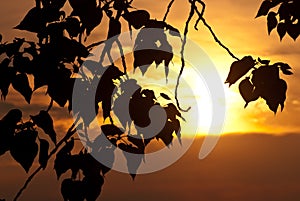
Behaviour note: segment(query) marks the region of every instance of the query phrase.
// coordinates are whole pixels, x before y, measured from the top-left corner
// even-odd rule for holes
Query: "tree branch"
[[[164,16],[163,21],[165,22],[168,15],[172,6],[175,1],[176,0],[171,0],[169,4],[168,5],[167,10]]]
[[[212,27],[208,24],[203,16],[205,7],[205,3],[204,2],[200,0],[195,0],[197,1],[202,5],[202,9],[203,7],[201,14],[195,5],[195,10],[197,13],[199,17],[195,25],[195,29],[198,30],[197,27],[199,21],[201,20],[203,23],[208,29],[213,37],[215,41],[216,42],[224,49],[226,50],[229,55],[233,58],[237,60],[239,60],[239,58],[234,55],[230,50],[230,49],[223,44],[218,38],[212,29]]]
[[[78,116],[72,125],[68,130],[66,134],[63,139],[60,140],[55,147],[50,153],[48,156],[48,160],[54,155],[62,144],[66,141],[73,135],[76,133],[76,129],[75,127],[80,118]],[[19,198],[35,176],[36,175],[41,171],[43,167],[40,165],[27,179],[22,187],[18,192],[13,200],[13,201],[17,201],[18,199]]]

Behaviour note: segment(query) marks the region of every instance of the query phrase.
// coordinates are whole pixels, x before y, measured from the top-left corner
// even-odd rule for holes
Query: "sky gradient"
[[[129,175],[113,172],[108,174],[99,200],[112,201],[136,201],[140,200],[149,201],[157,201],[170,200],[174,201],[189,200],[218,201],[263,201],[267,200],[278,201],[294,201],[300,199],[300,127],[299,110],[300,112],[299,71],[300,67],[299,60],[300,51],[299,40],[294,41],[289,37],[285,37],[281,43],[279,37],[274,31],[268,37],[266,22],[266,18],[254,18],[262,0],[206,0],[206,11],[204,16],[222,42],[231,49],[238,58],[251,54],[254,58],[270,59],[272,64],[279,61],[289,63],[294,72],[294,76],[282,76],[288,83],[286,106],[283,112],[278,112],[276,116],[268,108],[264,100],[250,103],[247,109],[243,109],[244,103],[238,92],[238,84],[234,85],[230,88],[224,84],[224,89],[226,97],[226,119],[222,136],[213,152],[203,160],[198,160],[198,155],[203,139],[202,137],[196,140],[191,149],[178,162],[164,170],[151,174],[137,176],[136,181],[132,182]],[[32,34],[11,29],[19,23],[29,9],[34,6],[34,1],[9,0],[0,2],[0,31],[5,42],[17,37],[22,37],[35,38]],[[218,45],[200,21],[198,31],[192,29],[195,19],[190,26],[189,38],[200,46],[213,62],[222,80],[225,81],[230,65],[234,60]],[[53,167],[53,160],[51,160],[46,171],[41,172],[33,181],[20,200],[41,200],[50,201],[61,200],[60,189],[60,182],[57,182]],[[14,162],[9,153],[0,157],[0,198],[6,198],[10,200],[23,183],[26,177],[22,168]],[[50,100],[45,94],[45,88],[40,89],[33,94],[32,104],[28,105],[22,97],[11,88],[11,92],[5,101],[0,101],[0,118],[9,110],[16,107],[24,110],[25,120],[31,114],[36,114],[42,109],[46,109]],[[182,31],[188,13],[188,2],[181,0],[176,0],[166,21]],[[169,0],[134,0],[134,7],[150,10],[152,18],[162,19]],[[55,128],[60,138],[72,122],[72,118],[65,108],[60,108],[56,104],[50,113],[55,120]],[[85,44],[101,40],[106,37],[105,26],[108,22],[104,20],[102,25],[96,28]]]

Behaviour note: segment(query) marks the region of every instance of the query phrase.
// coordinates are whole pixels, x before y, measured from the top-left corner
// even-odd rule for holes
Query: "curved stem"
[[[214,32],[212,28],[207,22],[203,16],[204,11],[205,7],[205,3],[204,2],[200,0],[195,0],[197,1],[201,4],[203,8],[201,14],[199,11],[197,8],[197,6],[195,9],[199,17],[195,25],[195,29],[197,30],[197,25],[200,20],[203,22],[204,26],[206,26],[210,32],[213,37],[215,41],[216,42],[224,49],[226,50],[229,55],[233,58],[237,60],[239,60],[239,58],[234,55],[230,50],[230,49],[223,44],[218,38]]]
[[[172,6],[175,1],[176,0],[171,0],[169,4],[168,5],[167,10],[164,16],[163,21],[165,22],[168,15]]]
[[[61,139],[53,149],[48,156],[48,159],[50,159],[57,151],[62,144],[72,136],[76,133],[76,129],[75,127],[78,121],[79,121],[79,117],[77,117],[77,118],[72,125],[68,130],[66,134],[63,139]],[[17,201],[18,199],[19,198],[35,176],[38,173],[43,169],[41,165],[27,178],[27,179],[22,187],[17,193],[13,200],[13,201]]]
[[[191,7],[189,15],[187,20],[185,24],[184,35],[182,43],[181,52],[180,50],[181,58],[181,63],[182,63],[181,67],[177,80],[175,91],[175,98],[177,106],[181,111],[187,112],[191,107],[185,110],[180,107],[179,101],[177,95],[178,97],[178,91],[180,80],[181,77],[185,66],[184,52],[186,43],[187,35],[189,30],[189,24],[195,12],[195,7],[196,9],[195,3],[194,1],[190,1],[191,5]]]

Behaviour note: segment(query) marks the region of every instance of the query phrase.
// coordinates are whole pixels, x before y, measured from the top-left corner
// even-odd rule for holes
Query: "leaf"
[[[2,34],[0,34],[0,43],[2,43],[2,38],[3,40]]]
[[[252,68],[253,68],[255,64],[255,60],[250,56],[246,56],[241,59],[241,60],[233,62],[230,68],[230,71],[226,80],[224,84],[229,83],[229,87],[233,84],[243,76]]]
[[[276,29],[276,27],[278,23],[276,16],[277,14],[274,12],[270,12],[267,17],[267,22],[268,32],[269,36],[271,32],[275,27]]]
[[[271,60],[261,60],[258,56],[258,60],[261,64],[268,65],[269,65],[270,61]]]
[[[73,37],[77,37],[81,31],[80,22],[76,17],[74,17],[70,16],[65,19],[65,26],[66,30],[69,34],[71,38]]]
[[[47,111],[41,110],[38,115],[32,116],[30,116],[33,121],[38,127],[42,128],[45,133],[48,134],[53,143],[56,144],[57,140],[56,139],[56,133],[54,129],[52,117],[50,115]]]
[[[276,66],[280,68],[280,70],[284,73],[282,74],[288,75],[292,75],[293,74],[290,70],[292,69],[288,64],[280,62],[278,62],[273,65]]]
[[[61,193],[64,199],[64,200],[73,201],[84,201],[85,196],[84,185],[82,181],[77,181],[70,179],[64,179],[61,185]]]
[[[273,84],[272,88],[277,90],[273,90],[272,92],[268,91],[264,91],[264,92],[262,95],[262,96],[266,101],[267,105],[268,105],[270,110],[272,110],[276,115],[277,110],[279,105],[281,105],[281,111],[283,111],[284,107],[284,103],[286,99],[287,84],[286,83],[284,80],[280,79],[274,83]]]
[[[10,149],[10,152],[13,158],[23,167],[27,174],[32,165],[34,160],[38,153],[38,146],[36,142],[35,141],[37,136],[37,132],[35,131],[29,130],[25,130],[16,134],[12,143],[12,145]]]
[[[12,84],[13,88],[17,91],[24,97],[28,104],[30,104],[30,102],[32,94],[32,90],[29,84],[28,78],[26,74],[25,73],[21,73],[21,74],[16,75],[12,82]]]
[[[240,82],[239,87],[239,91],[242,97],[245,101],[246,103],[244,107],[246,108],[249,102],[257,100],[259,98],[259,94],[255,88],[250,81],[248,76],[247,78],[246,78]]]
[[[20,23],[20,24],[13,28],[16,28],[14,29],[24,30],[36,33],[40,33],[42,29],[46,24],[42,21],[42,10],[36,7],[35,7],[30,10],[29,11],[24,18]]]
[[[100,175],[96,175],[95,173],[95,175],[88,177],[84,177],[82,181],[84,187],[83,191],[85,192],[85,196],[86,200],[91,201],[96,200],[99,196],[101,192],[102,187],[104,183],[104,180],[102,176]]]
[[[71,138],[72,139],[65,143],[67,144],[56,154],[56,157],[54,163],[54,168],[56,172],[57,178],[58,179],[59,179],[61,175],[71,168],[71,150],[73,149],[74,145],[74,140],[75,139]]]
[[[12,143],[14,139],[15,128],[16,128],[17,123],[21,121],[22,116],[22,112],[18,109],[11,109],[0,121],[0,156],[10,149]]]
[[[8,67],[10,60],[7,58],[6,58],[1,62],[0,67],[0,84],[1,96],[1,100],[3,97],[4,101],[8,93],[9,87],[11,83],[14,79],[16,75],[16,72],[14,68]]]
[[[279,80],[279,69],[277,66],[273,65],[271,66],[263,66],[257,69],[252,72],[253,75],[251,81],[255,87],[260,88],[260,87],[264,87],[267,85],[272,85],[272,82],[278,80]]]
[[[39,162],[43,169],[45,169],[47,165],[48,161],[48,157],[49,145],[48,141],[43,139],[39,139],[40,143],[39,159]]]
[[[261,5],[255,18],[262,16],[263,16],[267,15],[269,11],[273,6],[272,2],[269,0],[264,0]]]
[[[280,35],[280,39],[281,41],[286,34],[287,32],[287,27],[286,23],[281,22],[281,24],[280,22],[277,26],[277,30],[279,37]]]
[[[123,14],[122,17],[132,26],[136,29],[140,29],[140,28],[148,23],[150,19],[150,13],[145,10],[135,10],[137,11],[128,12]]]
[[[300,25],[298,24],[289,24],[287,28],[287,32],[289,35],[289,36],[295,40],[297,39],[300,34]]]
[[[120,135],[124,133],[124,131],[123,131],[119,128],[112,124],[105,124],[107,125],[102,125],[101,128],[102,132],[106,135],[104,136],[109,136]]]
[[[167,100],[171,100],[171,99],[168,95],[164,93],[160,93],[160,96]]]
[[[102,101],[103,116],[104,118],[105,119],[110,116],[112,95],[115,88],[116,87],[113,81],[114,80],[119,78],[119,77],[124,75],[124,73],[119,70],[116,66],[110,65],[112,66],[109,66],[101,77],[100,81],[99,81],[95,97],[95,108],[96,114],[98,111],[98,103]]]

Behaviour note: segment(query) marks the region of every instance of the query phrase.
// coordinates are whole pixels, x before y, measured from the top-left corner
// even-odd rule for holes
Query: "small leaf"
[[[224,84],[229,83],[229,87],[233,84],[243,76],[252,68],[255,66],[255,60],[250,56],[246,56],[241,59],[241,60],[233,62],[230,68],[230,71],[226,80]]]
[[[298,24],[289,24],[287,28],[287,32],[289,35],[289,36],[295,40],[297,39],[300,34],[300,25]]]
[[[267,15],[269,11],[272,7],[273,5],[271,1],[269,0],[264,0],[261,5],[255,18],[262,16],[263,16]]]
[[[171,99],[168,95],[164,93],[160,93],[160,96],[167,100],[171,100]]]
[[[277,26],[277,31],[280,38],[281,41],[286,34],[287,32],[287,27],[286,23],[281,22],[281,24],[280,22]]]
[[[249,78],[245,78],[247,79],[242,80],[239,85],[239,90],[241,95],[245,101],[246,102],[245,107],[246,108],[249,102],[257,100],[259,98],[259,94],[254,89],[254,87],[250,81]]]
[[[39,159],[39,162],[43,169],[45,169],[47,165],[48,161],[48,157],[49,145],[48,141],[43,139],[39,139],[40,143]]]
[[[13,88],[17,91],[24,97],[28,104],[30,104],[30,102],[32,94],[32,90],[30,86],[29,87],[29,83],[27,75],[24,73],[16,75],[16,76],[12,82],[12,84]]]
[[[270,61],[271,60],[261,60],[258,56],[258,60],[261,64],[268,65],[269,65]]]
[[[268,34],[270,34],[273,29],[276,28],[276,27],[278,23],[276,16],[277,14],[274,12],[270,12],[267,17],[267,24],[268,30]]]
[[[56,133],[54,129],[53,122],[52,118],[51,117],[47,111],[41,110],[39,114],[34,116],[30,116],[35,124],[39,127],[42,128],[45,133],[48,134],[54,144],[56,144]]]

